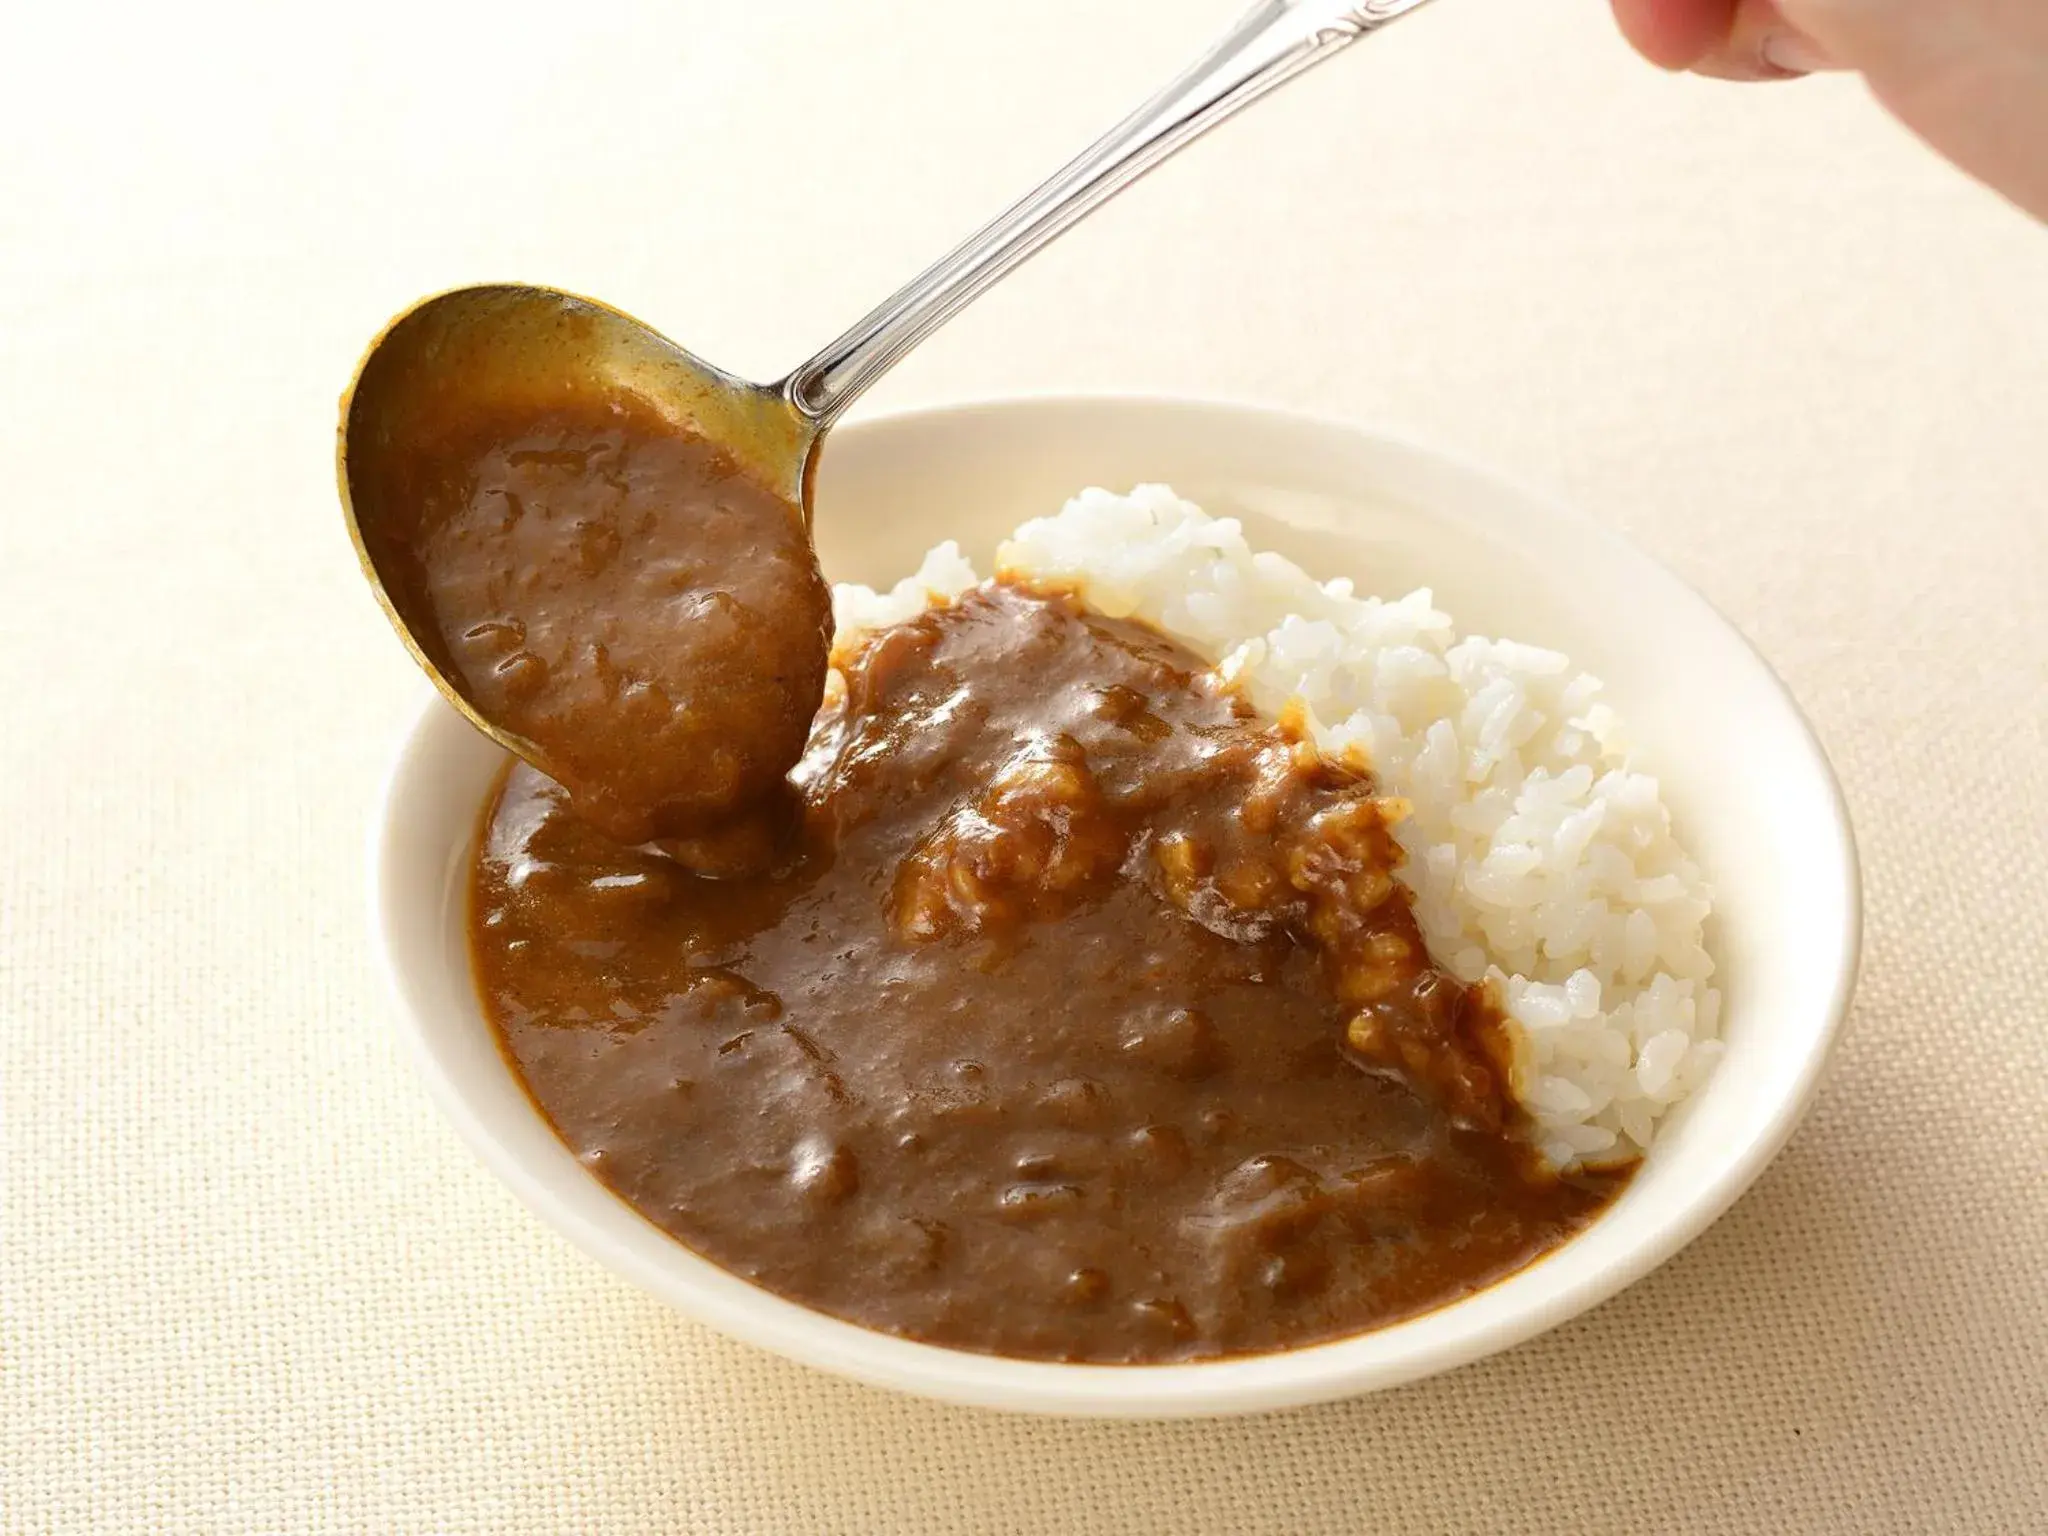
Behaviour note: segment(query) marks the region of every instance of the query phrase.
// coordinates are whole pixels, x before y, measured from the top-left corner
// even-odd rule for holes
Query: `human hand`
[[[1882,103],[1946,157],[2043,219],[2048,219],[2048,4],[2041,0],[1611,0],[1623,31],[1642,54],[1663,67],[1740,80],[1783,79],[1830,68],[1859,71]]]

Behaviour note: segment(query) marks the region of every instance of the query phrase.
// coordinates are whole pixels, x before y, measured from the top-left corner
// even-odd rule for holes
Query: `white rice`
[[[1099,612],[1146,621],[1205,657],[1266,713],[1298,700],[1320,745],[1334,756],[1362,748],[1384,790],[1414,807],[1397,828],[1418,923],[1437,962],[1469,984],[1490,978],[1514,1026],[1514,1092],[1535,1121],[1543,1153],[1558,1166],[1623,1159],[1649,1147],[1659,1120],[1701,1085],[1721,1053],[1713,962],[1704,943],[1712,893],[1674,835],[1655,779],[1633,768],[1619,720],[1598,698],[1601,684],[1553,650],[1459,633],[1425,588],[1393,602],[1355,595],[1350,580],[1319,583],[1279,555],[1250,549],[1236,520],[1213,518],[1160,485],[1119,496],[1091,488],[1053,517],[1027,522],[997,553],[1001,572],[1072,586]],[[949,541],[886,595],[853,585],[834,589],[840,642],[901,621],[976,584],[975,570]]]

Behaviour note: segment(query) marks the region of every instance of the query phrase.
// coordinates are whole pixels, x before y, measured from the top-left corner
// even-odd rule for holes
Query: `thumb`
[[[1816,57],[1859,70],[1880,102],[1942,154],[2040,217],[2048,218],[2048,5],[2038,0],[1774,0],[1781,37],[1810,42]],[[1770,55],[1795,66],[1805,57],[1796,51]]]

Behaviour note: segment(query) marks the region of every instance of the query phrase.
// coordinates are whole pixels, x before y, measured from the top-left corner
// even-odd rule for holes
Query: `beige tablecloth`
[[[1226,394],[1402,425],[1569,497],[1671,562],[1754,636],[1810,712],[1844,779],[1867,855],[1868,963],[1851,1027],[1810,1122],[1758,1188],[1690,1251],[1610,1305],[1528,1347],[1419,1387],[1327,1409],[1219,1424],[1098,1426],[948,1410],[837,1382],[717,1339],[616,1280],[529,1218],[442,1125],[404,1062],[365,955],[360,845],[382,760],[419,687],[359,583],[333,500],[330,418],[359,347],[388,312],[431,288],[510,274],[603,294],[760,376],[787,365],[1148,90],[1235,12],[1236,0],[691,0],[490,9],[419,0],[339,7],[40,7],[10,19],[0,74],[0,1052],[6,1151],[0,1274],[0,1530],[438,1532],[2017,1532],[2048,1529],[2048,1007],[2042,1002],[2048,843],[2048,235],[1928,158],[1844,80],[1746,91],[1660,77],[1623,53],[1597,0],[1454,0],[1318,71],[1161,174],[980,304],[891,379],[872,407],[1068,386]]]

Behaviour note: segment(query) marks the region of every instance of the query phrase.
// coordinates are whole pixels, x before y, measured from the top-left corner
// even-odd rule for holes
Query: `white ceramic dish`
[[[1203,1416],[1307,1404],[1407,1382],[1508,1347],[1596,1305],[1671,1256],[1721,1214],[1781,1148],[1805,1109],[1848,1005],[1858,956],[1861,905],[1852,835],[1831,769],[1786,691],[1737,633],[1688,587],[1615,535],[1443,456],[1339,424],[1220,404],[1132,398],[1045,398],[952,408],[859,422],[833,434],[818,487],[819,540],[828,575],[885,585],[910,570],[928,545],[953,536],[981,563],[1004,532],[1085,485],[1164,480],[1216,513],[1243,517],[1254,546],[1281,549],[1319,576],[1352,575],[1361,589],[1390,595],[1428,584],[1463,627],[1561,647],[1606,681],[1716,890],[1727,1054],[1707,1088],[1670,1124],[1623,1198],[1585,1234],[1523,1272],[1437,1312],[1360,1337],[1272,1356],[1194,1365],[1102,1368],[1006,1360],[907,1342],[815,1313],[738,1280],[674,1242],[599,1185],[555,1137],[508,1070],[473,996],[464,935],[463,873],[483,797],[502,754],[435,697],[398,752],[371,845],[372,931],[400,1016],[438,1101],[485,1160],[538,1213],[603,1262],[688,1313],[737,1337],[848,1377],[946,1400],[1013,1409],[1102,1416]]]

